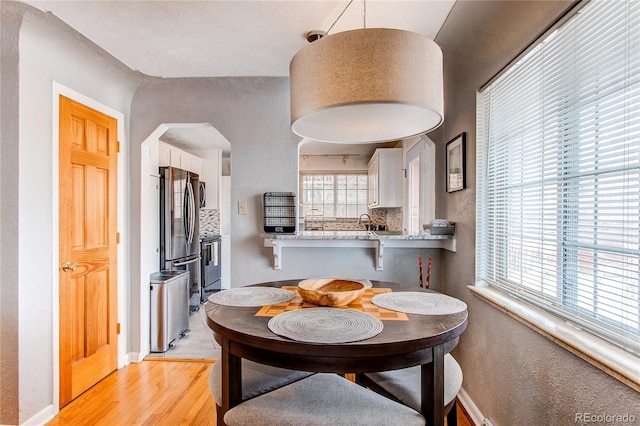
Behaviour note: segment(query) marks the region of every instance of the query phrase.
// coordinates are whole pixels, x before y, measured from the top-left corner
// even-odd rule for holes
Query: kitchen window
[[[367,201],[368,189],[367,185],[368,177],[367,173],[315,173],[311,174],[301,174],[301,181],[300,185],[302,193],[301,204],[302,215],[306,218],[314,217],[323,218],[357,218],[362,214],[368,213]]]
[[[595,2],[590,2],[521,57],[501,75],[482,89],[478,97],[477,162],[477,257],[476,274],[479,280],[567,320],[635,354],[640,352],[640,2]]]

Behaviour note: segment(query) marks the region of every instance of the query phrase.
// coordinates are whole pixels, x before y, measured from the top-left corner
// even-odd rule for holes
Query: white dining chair
[[[416,366],[402,369],[382,372],[360,374],[356,374],[356,382],[363,386],[414,409],[419,412],[421,408],[421,366]],[[457,395],[461,388],[463,380],[463,374],[459,365],[452,355],[446,354],[444,358],[444,397],[445,411],[448,426],[457,426]]]
[[[246,359],[242,359],[242,401],[247,400],[256,396],[260,395],[310,376],[315,373],[279,368],[257,363]],[[217,425],[224,425],[221,414],[222,396],[222,363],[218,360],[213,364],[209,377],[209,383],[210,391],[216,404]]]
[[[325,426],[346,425],[350,426],[393,425],[413,426],[425,424],[425,419],[420,413],[413,409],[360,386],[337,374],[325,373],[318,373],[248,400],[230,409],[224,416],[224,423],[229,426],[297,426],[304,425]]]

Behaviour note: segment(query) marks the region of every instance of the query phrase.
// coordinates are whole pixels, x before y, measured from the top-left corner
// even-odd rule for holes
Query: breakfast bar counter
[[[376,270],[384,270],[384,253],[386,249],[395,248],[425,248],[444,249],[452,252],[456,252],[456,239],[451,235],[431,235],[427,234],[413,235],[408,235],[397,233],[362,231],[302,231],[294,234],[261,234],[264,241],[264,247],[271,247],[273,251],[274,263],[274,270],[282,269],[283,248],[290,247],[298,248],[313,247],[372,248],[375,252],[375,264]]]

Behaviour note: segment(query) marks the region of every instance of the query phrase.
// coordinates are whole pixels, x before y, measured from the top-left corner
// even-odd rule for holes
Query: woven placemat
[[[290,291],[277,288],[265,287],[243,287],[238,288],[223,290],[209,296],[208,300],[213,303],[221,305],[237,307],[263,307],[261,306],[287,302],[294,298],[295,294]]]
[[[378,294],[391,292],[392,290],[388,288],[366,288],[360,299],[354,301],[345,306],[337,307],[333,309],[349,309],[362,311],[382,320],[401,321],[408,321],[408,317],[405,313],[382,308],[371,303],[371,298]],[[282,289],[288,290],[294,293],[295,297],[289,301],[271,305],[264,306],[254,315],[271,317],[290,311],[311,308],[317,308],[317,305],[304,301],[298,292],[297,286],[283,286]]]
[[[437,293],[421,292],[397,292],[373,296],[371,303],[377,306],[388,309],[411,314],[428,315],[442,315],[453,314],[467,310],[467,305],[458,299],[445,295]]]
[[[383,329],[383,324],[381,320],[363,312],[346,309],[324,308],[311,308],[286,312],[269,319],[268,328],[275,334],[298,341],[313,343],[346,343],[364,340],[378,335]]]

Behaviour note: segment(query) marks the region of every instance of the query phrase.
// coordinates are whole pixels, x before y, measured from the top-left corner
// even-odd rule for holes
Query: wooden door
[[[62,407],[110,373],[117,369],[117,304],[116,293],[117,183],[117,120],[60,95],[60,135],[59,139],[60,179],[60,236],[60,406]]]

